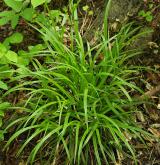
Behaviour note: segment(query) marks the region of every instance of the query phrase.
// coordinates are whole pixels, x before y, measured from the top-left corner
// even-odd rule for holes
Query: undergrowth
[[[134,116],[138,102],[132,97],[134,92],[143,93],[133,82],[134,76],[139,67],[133,67],[128,65],[129,59],[140,53],[138,50],[126,50],[135,38],[134,34],[138,31],[138,28],[132,29],[132,23],[126,25],[115,35],[111,37],[108,30],[107,18],[110,2],[109,0],[104,19],[104,30],[102,36],[99,36],[100,42],[96,45],[91,47],[89,42],[87,42],[87,51],[84,47],[83,38],[79,32],[79,28],[77,10],[77,6],[70,1],[70,16],[63,15],[59,23],[49,16],[43,15],[36,21],[38,25],[34,27],[41,35],[48,50],[37,52],[35,56],[31,61],[29,66],[17,65],[16,76],[11,79],[10,83],[17,84],[2,96],[5,97],[10,94],[20,92],[24,93],[25,97],[20,99],[16,105],[9,109],[17,113],[19,111],[20,115],[10,121],[3,132],[7,132],[13,127],[15,131],[6,143],[5,150],[17,139],[24,135],[26,138],[22,143],[17,153],[19,158],[28,146],[31,150],[30,154],[28,157],[28,163],[32,164],[37,161],[45,161],[45,164],[96,164],[115,164],[120,159],[120,155],[132,157],[136,164],[136,156],[134,147],[130,142],[126,135],[129,135],[133,138],[138,138],[143,141],[141,134],[149,135],[135,124]],[[101,56],[101,60],[96,60]],[[65,40],[69,41],[66,44]]]

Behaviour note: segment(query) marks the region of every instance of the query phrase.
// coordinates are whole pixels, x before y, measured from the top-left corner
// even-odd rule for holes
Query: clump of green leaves
[[[152,21],[154,17],[153,18],[152,10],[154,6],[154,4],[152,3],[147,2],[147,10],[140,10],[138,14],[138,16],[143,17],[147,22],[151,22]]]
[[[151,22],[153,20],[153,16],[151,11],[144,12],[146,11],[142,10],[137,14],[140,16],[144,18],[146,18],[144,19],[148,22]]]
[[[10,50],[11,44],[17,44],[22,42],[23,40],[23,35],[21,33],[15,32],[17,33],[14,33],[10,36],[5,39],[3,43],[0,43],[0,64],[7,64],[12,62],[17,63],[18,61],[18,57],[17,53],[13,52],[15,51]]]
[[[22,91],[27,93],[26,100],[21,100],[14,109],[21,109],[23,115],[12,121],[3,131],[7,131],[14,126],[15,130],[13,134],[7,142],[5,148],[9,147],[10,144],[22,134],[25,134],[27,138],[20,147],[17,156],[21,154],[27,145],[34,141],[34,145],[28,159],[28,163],[33,165],[37,154],[46,153],[39,156],[42,159],[48,159],[48,163],[54,163],[63,156],[64,164],[82,164],[95,163],[99,165],[104,164],[116,163],[117,159],[117,153],[122,152],[126,157],[130,152],[136,163],[134,147],[129,142],[124,133],[128,134],[133,138],[139,138],[142,140],[141,134],[149,135],[137,126],[132,117],[137,103],[132,97],[132,91],[142,92],[139,88],[132,83],[133,75],[137,70],[133,67],[127,65],[128,59],[140,53],[133,50],[128,51],[124,49],[136,38],[132,36],[138,29],[131,30],[131,24],[123,26],[119,33],[112,37],[109,36],[108,27],[106,20],[108,14],[109,6],[107,8],[104,19],[104,31],[102,37],[100,37],[101,42],[92,48],[87,41],[87,50],[85,50],[82,37],[79,32],[77,10],[76,5],[71,2],[70,7],[72,15],[67,18],[67,24],[71,29],[65,30],[65,24],[53,21],[53,18],[43,16],[39,17],[41,21],[36,21],[42,29],[37,29],[40,33],[48,49],[43,52],[43,57],[49,57],[49,60],[43,61],[43,66],[41,61],[37,59],[33,59],[30,67],[17,65],[16,75],[11,81],[20,82],[4,94],[4,97],[12,92]],[[64,36],[69,36],[68,46],[65,42]],[[98,62],[97,59],[101,53],[104,59]],[[92,51],[96,52],[93,57]]]
[[[8,78],[10,78],[12,76],[13,72],[12,67],[9,65],[14,64],[18,64],[19,62],[19,58],[18,54],[14,51],[10,50],[12,44],[17,44],[22,42],[23,40],[23,35],[21,33],[15,32],[17,33],[14,33],[10,36],[5,39],[3,43],[0,43],[0,89],[8,90],[6,89],[8,89],[7,85],[8,84],[4,82],[1,80]]]
[[[16,45],[22,42],[23,42],[23,35],[17,31],[10,36],[6,38],[3,42],[4,43],[0,43],[0,85],[1,83],[0,87],[1,89],[8,90],[7,83],[4,83],[6,82],[2,80],[8,79],[12,79],[13,74],[15,71],[15,69],[13,69],[12,65],[28,66],[31,60],[38,54],[39,57],[42,52],[40,52],[46,48],[44,45],[40,44],[38,44],[34,46],[28,46],[28,51],[19,50],[18,52],[11,50],[12,45]]]
[[[0,26],[2,26],[10,22],[13,29],[15,29],[21,17],[27,21],[32,21],[33,18],[35,14],[35,8],[45,3],[49,3],[51,1],[49,0],[17,0],[4,0],[5,4],[13,10],[4,11],[0,12]]]
[[[4,0],[7,6],[11,7],[12,9],[13,10],[4,11],[0,12],[0,26],[2,26],[10,22],[13,29],[16,27],[19,21],[20,17],[21,17],[28,21],[31,21],[33,17],[34,13],[34,9],[31,7],[27,7],[28,3],[23,3],[22,1],[10,0],[9,1],[5,0]]]
[[[0,44],[0,48],[1,50],[0,55],[1,63],[0,61],[1,64],[5,64],[10,62],[14,62],[17,63],[18,59],[17,55],[14,51],[8,50],[7,49],[3,44]]]
[[[6,38],[3,42],[4,45],[9,49],[10,49],[11,45],[15,44],[13,45],[21,43],[23,40],[23,34],[18,32],[16,32],[14,33],[10,36]]]

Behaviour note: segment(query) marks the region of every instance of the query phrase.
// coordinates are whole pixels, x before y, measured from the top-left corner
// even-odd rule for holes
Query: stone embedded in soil
[[[140,8],[140,2],[142,1],[136,0],[112,0],[111,5],[110,11],[109,14],[109,20],[111,21],[115,21],[117,19],[121,21],[124,21],[128,14],[133,14],[137,12],[138,12],[139,6]]]
[[[142,1],[136,0],[112,0],[111,3],[111,5],[109,11],[109,18],[108,16],[109,21],[109,25],[110,27],[114,24],[111,24],[117,21],[117,20],[121,23],[125,22],[127,20],[128,16],[134,14],[138,12],[141,2]],[[93,25],[91,29],[87,30],[83,37],[92,43],[93,38],[95,41],[96,36],[95,35],[94,36],[95,32],[102,30],[103,24],[104,19],[105,1],[103,0],[103,5],[97,6],[98,11],[95,11],[96,18],[94,20],[92,25]],[[96,1],[95,4],[96,6]]]
[[[128,46],[132,49],[145,49],[149,48],[149,44],[152,40],[153,34],[153,29],[149,27],[145,26],[147,27],[143,27],[139,30],[139,34],[142,34],[138,36],[140,37],[135,38],[135,40],[133,41],[131,46]]]

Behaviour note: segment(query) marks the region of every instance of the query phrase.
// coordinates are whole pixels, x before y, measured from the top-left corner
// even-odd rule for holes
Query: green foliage
[[[19,64],[19,57],[17,53],[11,50],[10,49],[11,45],[13,44],[17,44],[22,42],[23,40],[23,35],[21,33],[15,32],[17,33],[13,33],[12,35],[5,39],[3,43],[0,43],[0,89],[7,90],[8,90],[7,82],[6,84],[3,80],[5,80],[7,78],[11,78],[12,74],[13,74],[13,70],[12,69],[11,64],[16,65],[14,64]]]
[[[30,21],[32,20],[34,13],[35,12],[33,8],[25,8],[20,14],[25,20]]]
[[[10,64],[7,64],[3,65],[5,64],[0,64],[0,80],[7,79],[7,78],[11,78],[13,74],[13,71],[9,65]]]
[[[7,49],[1,42],[0,45],[0,49],[1,47],[0,54],[0,64],[6,64],[14,62],[16,63],[17,61],[17,57],[18,59],[17,53],[13,52],[15,51],[7,50]]]
[[[0,141],[3,141],[4,139],[4,131],[2,130],[1,129],[3,122],[4,121],[2,121],[5,114],[5,112],[10,106],[11,105],[7,102],[2,102],[4,103],[0,102]],[[5,86],[3,82],[0,81],[0,91],[3,83],[3,88]]]
[[[88,5],[84,6],[82,7],[84,8],[82,8],[84,12],[85,10],[86,14],[90,15],[88,16],[93,15],[93,10],[90,10]]]
[[[0,12],[0,26],[2,26],[10,22],[11,22],[11,25],[14,30],[17,25],[19,21],[20,17],[21,17],[26,20],[29,21],[31,21],[35,12],[33,8],[31,7],[26,7],[29,5],[28,0],[20,0],[22,1],[16,0],[4,0],[4,1],[8,7],[12,8],[12,10],[6,11],[4,11]]]
[[[20,33],[17,32],[13,34],[8,38],[10,43],[13,44],[17,44],[22,42],[23,40],[23,35]]]
[[[1,81],[0,82],[0,89],[8,90],[7,84]]]
[[[153,16],[151,12],[151,11],[144,12],[146,11],[142,10],[138,13],[138,15],[143,17],[147,20],[145,21],[151,22],[153,20]]]
[[[88,5],[84,6],[83,5],[83,10],[86,11],[88,11],[89,7]]]
[[[20,12],[23,6],[23,2],[22,1],[12,0],[4,0],[4,1],[8,7],[11,7],[14,11],[19,12]]]
[[[13,29],[15,29],[21,17],[27,21],[31,21],[30,22],[38,15],[38,12],[36,12],[35,8],[46,3],[48,3],[52,0],[4,0],[5,4],[13,10],[4,11],[0,12],[0,26],[2,26],[10,22]]]
[[[24,66],[28,66],[29,64],[33,59],[34,58],[38,56],[40,57],[42,53],[42,57],[43,57],[43,53],[46,48],[47,47],[41,44],[38,44],[34,46],[28,46],[28,51],[24,51],[22,50],[18,51],[18,64]]]
[[[10,22],[11,22],[11,25],[14,30],[17,25],[19,21],[20,17],[20,16],[26,20],[29,21],[31,21],[34,14],[34,12],[33,8],[25,8],[24,10],[18,13],[17,12],[13,10],[0,12],[0,26],[2,26]]]
[[[4,44],[0,43],[0,89],[7,90],[8,90],[8,86],[7,83],[4,82],[3,79],[8,78],[10,78],[12,75],[12,70],[10,66],[9,68],[9,64],[16,63],[17,63],[18,59],[18,57],[17,53],[16,53],[13,51],[7,49]]]
[[[36,7],[41,5],[45,3],[47,1],[45,0],[31,0],[31,3],[34,8],[36,8]]]
[[[20,33],[16,32],[11,35],[4,40],[3,43],[0,43],[0,94],[2,94],[4,90],[8,90],[9,89],[8,82],[5,80],[12,80],[12,76],[14,75],[16,71],[12,66],[14,65],[27,66],[32,59],[35,53],[42,51],[41,50],[45,48],[40,44],[35,46],[29,47],[29,52],[21,51],[20,50],[17,54],[16,52],[11,50],[11,46],[14,45],[21,43],[23,40],[23,35]],[[15,29],[21,17],[27,21],[32,21],[33,15],[34,17],[35,12],[34,8],[42,4],[40,1],[31,1],[31,3],[27,0],[4,0],[5,4],[13,10],[4,11],[0,12],[0,26],[2,26],[8,23],[11,23],[11,28]],[[0,127],[1,129],[2,124],[2,120],[4,116],[4,111],[8,106],[9,108],[9,103],[7,102],[2,102],[4,103],[0,103]],[[4,139],[4,131],[0,129],[0,141]],[[49,2],[48,0],[46,1]]]
[[[29,46],[28,49],[30,51],[26,51],[20,50],[16,53],[16,52],[11,50],[11,45],[18,44],[22,42],[23,40],[23,35],[20,33],[16,32],[12,34],[12,35],[5,39],[3,43],[0,43],[0,80],[2,80],[8,78],[12,78],[13,73],[16,70],[12,69],[12,65],[28,66],[30,62],[38,54],[39,57],[43,50],[47,48],[41,44],[40,44],[33,46]],[[6,90],[6,86],[7,84],[1,81],[1,86],[0,88],[2,88]]]
[[[88,162],[95,163],[99,165],[104,163],[107,164],[111,161],[116,164],[116,151],[127,155],[129,151],[136,163],[134,147],[128,141],[124,133],[130,134],[132,138],[139,138],[142,140],[141,134],[148,135],[145,131],[138,127],[132,118],[137,103],[132,97],[132,91],[142,92],[139,88],[132,83],[133,75],[138,70],[127,65],[128,59],[138,54],[137,50],[132,50],[126,51],[125,48],[137,37],[132,35],[139,29],[132,30],[132,24],[124,25],[119,33],[110,38],[108,30],[108,26],[106,20],[109,8],[108,6],[105,14],[104,31],[100,43],[93,47],[87,41],[87,50],[84,49],[84,45],[82,37],[79,32],[77,10],[76,5],[71,3],[70,7],[72,15],[68,16],[60,12],[54,11],[49,12],[48,17],[42,13],[37,19],[37,23],[41,29],[36,28],[42,36],[45,46],[39,45],[29,47],[29,52],[21,51],[18,52],[19,56],[25,57],[26,54],[32,57],[39,56],[39,58],[32,58],[30,66],[17,64],[16,76],[12,79],[12,83],[16,82],[14,87],[8,90],[3,97],[13,92],[22,91],[28,94],[25,100],[20,101],[14,109],[21,109],[23,116],[19,117],[13,121],[5,128],[4,132],[6,132],[12,127],[16,128],[15,132],[7,142],[5,149],[22,134],[25,134],[27,138],[20,147],[17,156],[19,156],[24,151],[25,147],[33,140],[35,145],[32,150],[28,158],[28,163],[32,165],[37,157],[47,158],[49,162],[54,162],[63,156],[64,164],[88,164]],[[103,60],[97,61],[98,57],[103,54]],[[36,155],[44,152],[49,154],[47,155],[43,154],[39,156]],[[65,39],[69,40],[70,45],[65,43]],[[71,28],[69,30],[65,28],[67,25]],[[93,57],[93,51],[97,52]],[[64,38],[64,34],[69,37]],[[6,51],[5,46],[2,50]],[[59,16],[58,20],[55,15]],[[43,57],[40,61],[38,59]]]
[[[136,55],[141,54],[136,50],[127,50],[127,48],[140,34],[134,36],[140,28],[132,29],[132,24],[124,25],[120,31],[115,36],[109,37],[107,18],[111,0],[109,0],[104,17],[104,30],[98,41],[97,45],[91,46],[89,42],[86,43],[86,48],[79,30],[79,26],[77,9],[78,3],[74,4],[70,0],[70,14],[62,12],[58,10],[49,10],[46,6],[47,14],[43,12],[36,15],[34,22],[37,26],[30,25],[40,33],[44,43],[33,46],[28,46],[28,51],[18,50],[18,52],[12,51],[12,45],[23,42],[23,35],[17,32],[5,39],[3,43],[0,43],[0,91],[4,98],[8,95],[23,92],[25,97],[18,100],[16,105],[11,107],[12,111],[16,110],[21,112],[21,114],[16,114],[16,118],[12,118],[7,121],[7,125],[0,129],[0,140],[4,140],[4,136],[12,127],[13,133],[6,143],[5,150],[20,136],[23,135],[27,137],[20,145],[16,154],[20,156],[28,145],[31,149],[31,151],[28,157],[28,164],[33,164],[38,158],[45,160],[45,164],[54,163],[63,156],[63,164],[96,164],[108,164],[117,162],[117,153],[122,153],[126,156],[130,155],[136,163],[136,157],[134,147],[130,143],[126,136],[128,133],[133,139],[138,138],[143,141],[142,136],[150,136],[137,125],[132,117],[138,103],[132,97],[132,92],[138,92],[143,93],[138,87],[133,84],[134,74],[138,71],[138,67],[133,67],[128,65],[128,60]],[[35,12],[35,8],[42,4],[50,2],[49,0],[5,0],[5,3],[13,10],[0,12],[0,25],[4,25],[10,21],[14,29],[18,23],[19,17],[23,17],[26,21],[31,21]],[[3,124],[2,120],[5,112],[11,105],[7,102],[0,102],[0,128]],[[83,9],[89,16],[94,13],[89,10],[88,6],[84,6]],[[34,145],[32,149],[30,145],[32,141]],[[101,55],[103,58],[98,60]],[[13,87],[8,84],[11,83]]]
[[[21,33],[17,32],[14,33],[10,36],[5,39],[3,43],[9,50],[10,46],[10,45],[14,44],[18,44],[22,42],[23,40],[23,35]]]
[[[6,79],[9,80],[13,78],[14,77],[12,77],[15,71],[16,70],[12,68],[13,65],[18,64],[20,65],[19,58],[20,58],[17,53],[11,50],[11,45],[21,43],[23,40],[23,36],[21,33],[15,32],[17,33],[13,33],[12,35],[5,39],[3,43],[0,43],[0,95],[4,95],[3,94],[4,91],[9,89],[8,83],[6,80]],[[2,128],[1,128],[3,123],[3,119],[5,111],[11,105],[7,102],[4,102],[0,101],[0,141],[3,140],[4,140],[4,132]]]
[[[153,11],[153,9],[154,5],[152,1],[149,2],[148,0],[146,7],[146,9],[144,10],[140,10],[138,14],[138,16],[143,17],[147,22],[151,22],[153,19],[154,18],[152,13]]]
[[[19,12],[23,9],[23,7],[28,5],[30,2],[31,4],[33,7],[34,8],[35,8],[45,3],[48,3],[52,0],[4,0],[4,1],[8,7],[11,7],[14,11]]]
[[[0,53],[1,53],[0,58],[2,55],[2,53],[3,55],[5,51],[5,54],[8,48],[8,51],[11,47],[11,45],[18,44],[22,42],[23,40],[23,35],[21,33],[17,32],[14,33],[10,36],[6,38],[3,42],[3,44],[1,44],[1,48]]]

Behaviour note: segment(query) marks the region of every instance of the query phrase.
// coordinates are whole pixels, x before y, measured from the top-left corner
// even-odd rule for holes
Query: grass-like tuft
[[[22,116],[13,121],[6,127],[5,131],[12,127],[17,127],[15,132],[8,141],[5,147],[6,148],[23,133],[26,137],[18,151],[17,156],[21,154],[27,146],[33,148],[27,161],[31,164],[38,159],[39,160],[48,159],[48,162],[55,164],[58,162],[68,164],[103,164],[117,163],[119,153],[132,157],[136,161],[136,155],[133,147],[126,135],[127,133],[133,138],[141,138],[140,134],[145,132],[135,124],[133,114],[136,109],[135,102],[132,96],[133,92],[142,92],[138,87],[134,85],[132,76],[138,71],[132,67],[127,65],[127,61],[134,56],[138,54],[137,50],[126,50],[125,47],[129,45],[135,37],[133,35],[138,29],[132,30],[132,24],[124,25],[119,33],[110,38],[107,26],[107,16],[109,7],[107,7],[104,24],[104,33],[100,36],[101,42],[93,47],[87,42],[87,51],[84,45],[84,43],[78,29],[78,22],[77,9],[75,5],[71,4],[72,13],[67,23],[70,28],[67,32],[69,40],[69,44],[64,43],[64,26],[61,30],[57,28],[57,24],[46,17],[47,23],[39,22],[41,29],[37,29],[43,37],[45,43],[48,47],[48,51],[45,51],[46,55],[46,60],[44,56],[43,64],[36,59],[32,60],[32,63],[29,68],[18,66],[17,75],[12,81],[19,81],[20,83],[8,91],[5,95],[18,91],[23,91],[26,95],[26,99],[17,104],[17,109],[20,109]],[[96,52],[93,56],[92,52]],[[101,55],[101,59],[97,61]],[[39,153],[41,158],[38,158]]]

